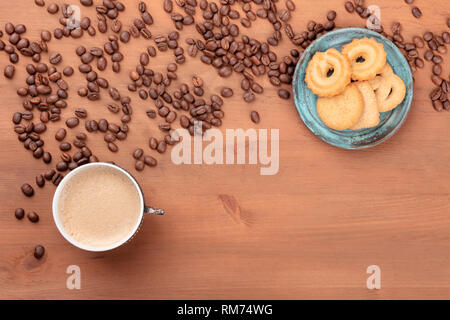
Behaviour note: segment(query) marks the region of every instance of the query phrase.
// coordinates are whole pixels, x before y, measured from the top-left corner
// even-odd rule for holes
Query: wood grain
[[[315,138],[301,122],[292,101],[281,101],[266,79],[260,81],[267,89],[252,105],[243,104],[237,76],[225,82],[212,69],[189,57],[187,63],[179,68],[177,85],[197,74],[205,80],[207,93],[218,93],[223,85],[231,83],[236,95],[226,101],[224,128],[280,128],[280,170],[276,176],[260,176],[258,166],[242,165],[173,165],[169,155],[152,154],[146,143],[151,135],[160,136],[155,122],[147,118],[144,111],[153,104],[132,95],[135,112],[128,141],[119,144],[120,152],[114,155],[108,151],[100,135],[89,135],[88,146],[104,161],[114,161],[134,173],[151,204],[166,209],[167,215],[147,217],[140,232],[132,242],[117,250],[101,254],[87,253],[73,247],[60,236],[52,220],[51,203],[54,187],[48,185],[31,199],[26,199],[18,189],[23,182],[34,183],[35,176],[49,168],[25,150],[13,132],[12,114],[21,108],[21,100],[15,93],[16,88],[23,85],[27,60],[21,57],[15,78],[11,81],[0,75],[1,106],[0,199],[2,206],[0,217],[0,298],[63,299],[99,298],[142,299],[336,299],[450,298],[450,156],[449,113],[436,113],[431,106],[427,95],[431,89],[430,64],[416,74],[415,97],[411,112],[403,127],[392,139],[370,150],[351,152],[330,147]],[[402,1],[377,0],[371,2],[380,6],[383,26],[389,28],[393,21],[401,21],[406,38],[428,31],[441,32],[450,13],[449,2],[445,0],[415,1],[424,14],[420,20],[413,18],[410,7]],[[30,1],[0,1],[0,28],[8,21],[27,24],[29,39],[37,39],[42,29],[53,29],[58,26],[58,19]],[[338,11],[337,26],[364,26],[363,20],[344,11],[343,1],[319,0],[315,1],[295,0],[297,8],[291,20],[295,30],[303,30],[310,19],[324,22],[328,9]],[[138,62],[139,55],[150,43],[142,39],[134,39],[121,49],[125,56],[119,76],[109,70],[104,75],[122,92],[126,92],[127,74]],[[63,114],[64,119],[70,116],[74,108],[83,106],[88,109],[89,117],[115,120],[105,109],[107,93],[96,104],[77,97],[76,91],[84,82],[78,71],[69,81],[71,85],[69,107]],[[88,46],[100,46],[106,36],[100,35],[93,38],[53,40],[49,43],[50,52],[59,51],[64,56],[62,66],[79,64],[74,49],[82,43]],[[162,9],[162,1],[147,1],[156,22],[151,31],[155,35],[172,31],[174,26]],[[158,159],[159,165],[142,173],[135,173],[131,151],[138,146]],[[82,290],[66,290],[66,267],[74,264],[80,266],[82,274]],[[366,268],[374,263],[382,269],[382,289],[371,291],[366,288]],[[40,213],[41,221],[36,225],[14,219],[13,212],[18,206]],[[271,26],[260,20],[247,33],[262,41],[270,35]],[[54,132],[64,123],[51,124],[44,136],[47,148],[58,158]],[[128,26],[138,13],[136,1],[124,1],[128,8],[119,17]],[[162,71],[173,56],[169,51],[150,61],[153,69]],[[38,262],[31,256],[35,244],[43,244],[47,251],[45,258]],[[250,122],[250,110],[258,110],[262,119],[258,127]],[[197,36],[193,26],[185,28],[182,37]],[[285,39],[277,52],[286,54],[291,46]],[[0,51],[0,70],[9,63],[6,55]],[[95,18],[94,9],[82,7],[82,14]],[[70,140],[77,131],[81,127],[70,131]],[[444,74],[449,75],[449,67],[444,65]]]

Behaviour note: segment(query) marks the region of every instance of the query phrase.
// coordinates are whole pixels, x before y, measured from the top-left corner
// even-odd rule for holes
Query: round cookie
[[[373,38],[365,37],[361,39],[355,39],[350,43],[342,47],[342,54],[348,57],[352,67],[352,80],[370,80],[375,78],[382,70],[386,63],[386,59],[387,53],[385,52],[383,44],[379,43]]]
[[[349,60],[337,50],[332,47],[325,52],[317,52],[309,62],[306,70],[305,81],[312,92],[320,97],[331,97],[339,94],[343,92],[348,84],[351,82],[351,68]]]
[[[374,90],[368,81],[363,81],[359,82],[355,82],[356,87],[357,86],[363,97],[364,103],[364,107],[362,115],[358,122],[353,126],[349,129],[356,130],[373,127],[379,124],[380,120],[380,112],[379,114],[377,99]]]
[[[337,96],[329,98],[319,98],[317,101],[317,112],[319,117],[327,127],[336,130],[345,130],[357,124],[363,112],[364,104],[363,96],[356,85],[352,83],[346,87],[343,93]]]

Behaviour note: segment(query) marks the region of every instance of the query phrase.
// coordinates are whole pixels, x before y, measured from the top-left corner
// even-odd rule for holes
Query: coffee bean
[[[61,173],[55,173],[55,174],[52,178],[52,183],[56,186],[58,186],[60,182],[61,182],[64,177]]]
[[[61,160],[62,158],[63,162],[69,163],[72,159],[70,155],[67,153],[63,152],[61,155]],[[58,164],[59,164],[58,162],[57,166],[58,168]]]
[[[52,36],[51,32],[47,30],[43,30],[42,32],[41,30],[41,37],[42,41],[47,42],[49,42],[51,40]]]
[[[38,123],[36,124],[35,124],[33,129],[35,133],[41,134],[42,133],[46,131],[46,125],[43,123]]]
[[[264,90],[263,87],[258,84],[259,83],[253,82],[251,85],[251,90],[256,93],[261,94],[262,94]]]
[[[439,100],[435,100],[434,102],[433,100],[433,106],[435,110],[439,112],[442,111],[443,111],[443,102]]]
[[[77,108],[74,113],[76,117],[81,118],[83,119],[87,117],[87,113],[86,109],[82,108]]]
[[[434,75],[432,75],[431,78],[432,82],[437,86],[440,86],[442,83],[443,79],[441,77]]]
[[[417,36],[414,36],[413,39],[413,41],[416,47],[419,48],[423,48],[424,46],[424,42],[421,37]]]
[[[145,164],[142,160],[136,160],[135,165],[135,169],[138,171],[142,171],[144,170]]]
[[[108,126],[109,124],[107,120],[105,119],[100,119],[98,122],[98,130],[102,132],[106,132],[108,130]]]
[[[51,169],[49,170],[47,170],[44,174],[44,178],[48,181],[52,180],[52,179],[55,174],[55,170]]]
[[[42,174],[38,175],[36,177],[36,185],[41,188],[44,187],[45,183],[45,180]]]
[[[32,211],[31,211],[27,213],[27,218],[28,218],[30,222],[35,223],[37,223],[39,220],[39,216],[36,212]]]
[[[423,15],[422,14],[421,10],[417,7],[413,7],[412,9],[412,13],[415,18],[419,18]]]
[[[251,90],[250,89],[250,84],[249,79],[248,81],[245,77],[241,82],[241,88],[245,91]]]
[[[227,98],[232,97],[234,93],[232,89],[227,87],[223,87],[225,88],[222,88],[221,92],[221,96],[225,98]]]
[[[112,142],[109,142],[107,145],[109,150],[112,152],[118,152],[118,148],[116,144]]]
[[[17,89],[17,93],[18,95],[24,97],[22,96],[27,96],[28,94],[28,89],[26,87],[22,87]]]
[[[164,0],[164,6],[163,4],[164,11],[168,13],[172,13],[173,9],[173,4],[172,0]]]
[[[9,79],[12,79],[14,77],[15,71],[15,67],[12,65],[7,65],[4,70],[4,76]]]
[[[117,134],[120,130],[120,127],[113,123],[109,123],[108,126],[108,130],[113,133]]]
[[[53,3],[52,3],[48,5],[47,9],[48,13],[52,14],[56,14],[59,10],[59,6],[57,4]]]
[[[143,151],[141,148],[139,148],[135,150],[133,154],[133,157],[137,160],[141,159],[143,155],[144,152]]]
[[[59,64],[62,60],[62,57],[60,53],[52,53],[49,58],[49,62],[54,65],[55,65]]]
[[[431,50],[427,50],[424,55],[425,60],[430,61],[433,59],[434,55],[432,51]]]
[[[125,43],[129,42],[129,41],[131,37],[131,36],[130,32],[126,31],[122,31],[119,37],[119,38],[121,42]]]
[[[166,117],[165,116],[166,122],[171,123],[175,121],[177,116],[177,113],[173,112],[175,111],[170,111]]]
[[[22,118],[22,114],[19,112],[15,112],[13,116],[12,120],[14,124],[19,124],[21,122]]]
[[[260,122],[260,117],[258,112],[254,111],[252,111],[250,115],[251,119],[252,122],[256,123],[256,124]]]
[[[51,162],[52,158],[51,153],[47,152],[44,152],[43,155],[43,159],[44,163],[48,163],[47,164]]]
[[[291,0],[286,0],[286,3],[285,4],[287,9],[291,11],[294,11],[296,6],[295,5],[293,1]]]
[[[154,138],[152,136],[149,140],[149,147],[154,150],[156,150],[158,145],[158,141]],[[189,120],[188,121],[189,123]],[[189,124],[188,125],[189,127]]]
[[[61,141],[64,140],[65,137],[67,132],[66,131],[64,128],[60,128],[60,130],[59,128],[55,134],[55,138],[57,141]]]
[[[62,142],[59,146],[60,150],[66,152],[64,151],[69,151],[71,148],[71,144],[67,142]]]
[[[286,22],[290,19],[291,15],[289,10],[287,9],[280,11],[279,17],[281,21]],[[247,19],[243,19],[241,20],[245,20]]]
[[[76,117],[71,117],[66,120],[66,124],[68,128],[72,128],[76,127],[79,123],[79,119]]]
[[[127,123],[131,121],[131,118],[129,114],[124,114],[121,118],[121,122],[123,123]]]
[[[63,74],[68,77],[72,76],[74,72],[74,69],[70,66],[68,66],[63,69]]]
[[[433,67],[432,71],[434,75],[435,75],[439,76],[442,72],[442,68],[440,64],[435,64]]]
[[[23,219],[23,218],[25,214],[25,212],[23,208],[17,208],[15,211],[15,215],[16,219],[20,220]]]
[[[429,32],[425,32],[423,36],[423,39],[427,42],[431,41],[432,40],[434,36],[433,37],[433,33]]]
[[[435,100],[441,99],[440,98],[442,94],[442,89],[439,87],[438,87],[436,88],[431,91],[429,95],[430,99],[434,101]]]
[[[432,59],[431,59],[434,64],[441,64],[443,62],[443,58],[441,56],[437,55],[433,55]]]
[[[225,66],[219,69],[219,75],[222,77],[227,77],[231,76],[233,69],[229,66]]]
[[[446,49],[445,45],[442,45],[438,47],[437,51],[442,54],[446,54],[447,52],[447,47]]]
[[[80,0],[80,3],[84,6],[92,6],[93,4],[93,0]]]
[[[250,103],[254,101],[255,100],[255,96],[254,93],[253,93],[249,91],[244,94],[243,98],[245,102]]]
[[[345,2],[345,9],[348,11],[346,12],[353,13],[355,9],[353,3],[349,1]]]
[[[35,258],[39,260],[40,259],[44,256],[45,252],[45,248],[41,245],[37,245],[34,250],[34,254],[33,254]]]
[[[329,21],[333,21],[335,20],[337,15],[336,11],[332,10],[327,13],[327,18]]]
[[[450,93],[450,82],[448,81],[443,80],[441,84],[441,88],[443,92],[444,94],[445,92],[445,98],[447,98],[447,94]]]
[[[113,142],[116,140],[116,135],[110,132],[107,132],[104,137],[104,141],[108,143]]]
[[[156,166],[157,164],[157,160],[151,156],[147,155],[145,155],[144,158],[144,163],[149,166],[152,167]]]
[[[199,87],[203,86],[203,80],[198,76],[193,76],[192,81],[192,82],[195,87]]]
[[[26,183],[21,186],[21,189],[24,195],[28,197],[32,197],[34,194],[34,190],[32,186],[30,184]]]
[[[146,113],[148,117],[152,119],[156,118],[156,111],[154,110],[147,110]]]
[[[59,172],[63,172],[67,170],[68,169],[68,165],[67,162],[63,161],[61,161],[57,163],[56,168]]]
[[[424,61],[420,58],[416,58],[415,60],[415,64],[417,68],[423,68],[424,66]]]
[[[164,141],[160,141],[157,146],[156,150],[160,153],[164,153],[166,150],[167,146],[165,142]]]
[[[431,39],[433,40],[428,41],[428,47],[432,50],[436,51],[438,49],[438,45],[436,41],[437,40]]]
[[[279,92],[278,93],[279,97],[286,100],[290,98],[290,92],[286,90],[282,89],[281,89],[277,91]]]

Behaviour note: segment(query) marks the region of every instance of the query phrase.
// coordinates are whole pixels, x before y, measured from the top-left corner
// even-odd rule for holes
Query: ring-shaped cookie
[[[386,64],[380,74],[378,75],[373,79],[369,81],[370,84],[374,90],[375,90],[379,89],[382,84],[390,79],[393,74],[393,71],[389,63],[386,63]]]
[[[352,80],[372,80],[381,72],[386,64],[386,58],[387,54],[382,43],[378,43],[374,38],[368,38],[367,37],[360,39],[355,39],[350,43],[342,47],[342,52],[350,61],[352,69]]]
[[[392,74],[387,81],[383,81],[379,88],[375,92],[377,98],[378,104],[378,108],[380,112],[386,112],[391,110],[397,107],[403,100],[406,94],[406,87],[403,81],[398,75]]]
[[[332,47],[325,52],[317,52],[310,61],[307,66],[305,80],[309,88],[312,92],[320,97],[330,97],[335,96],[343,92],[348,84],[351,82],[351,68],[349,60],[337,50]]]

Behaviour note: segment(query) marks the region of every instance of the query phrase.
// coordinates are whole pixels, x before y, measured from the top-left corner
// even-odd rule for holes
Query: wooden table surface
[[[259,81],[265,86],[265,93],[250,105],[243,102],[237,75],[225,81],[209,67],[190,57],[179,69],[177,85],[197,74],[205,80],[207,93],[218,93],[225,83],[235,88],[235,95],[224,104],[226,116],[223,128],[280,128],[280,167],[277,175],[261,177],[258,165],[176,165],[171,162],[169,152],[161,156],[148,148],[148,138],[153,135],[161,137],[155,121],[146,117],[145,111],[152,103],[131,94],[135,114],[128,139],[118,144],[121,152],[114,154],[108,151],[100,134],[89,134],[88,145],[102,161],[113,161],[134,173],[151,205],[166,209],[166,216],[146,216],[142,229],[132,242],[119,249],[106,253],[88,253],[75,248],[63,239],[52,220],[51,205],[54,186],[48,184],[29,200],[19,190],[24,181],[34,184],[35,176],[51,167],[36,159],[18,141],[11,120],[13,112],[22,110],[21,99],[15,93],[16,88],[24,85],[26,59],[21,56],[15,78],[11,81],[0,75],[1,109],[0,196],[0,298],[79,299],[83,298],[168,299],[339,299],[450,298],[450,112],[437,113],[431,106],[428,95],[433,86],[430,80],[431,64],[416,74],[414,103],[407,120],[401,129],[392,139],[372,149],[361,151],[343,151],[325,144],[311,134],[301,121],[292,102],[281,100],[265,78]],[[401,21],[405,38],[428,31],[442,32],[450,15],[450,3],[445,0],[415,1],[424,14],[420,20],[413,18],[410,7],[400,0],[373,0],[381,9],[382,24],[389,30],[393,21]],[[27,38],[37,39],[42,29],[53,29],[58,26],[58,16],[52,16],[29,0],[0,2],[0,29],[9,21],[28,25]],[[297,8],[290,21],[296,30],[303,30],[309,20],[325,21],[328,9],[338,11],[337,26],[364,26],[364,20],[345,11],[341,0],[295,1]],[[68,109],[63,112],[63,119],[69,118],[76,107],[86,107],[91,118],[115,119],[105,108],[107,93],[96,103],[77,97],[76,90],[85,83],[80,72],[67,80],[71,85]],[[128,72],[136,66],[140,52],[150,43],[140,37],[121,47],[125,57],[120,75],[111,73],[110,66],[104,76],[123,93],[127,92]],[[78,45],[101,46],[106,36],[86,37],[79,39],[52,40],[49,44],[50,52],[60,51],[63,56],[62,66],[79,64],[74,50]],[[154,36],[174,30],[170,17],[162,11],[162,1],[147,1],[156,23],[150,28]],[[159,160],[158,166],[136,174],[131,153],[138,146]],[[77,264],[81,270],[81,290],[67,290],[66,267]],[[381,269],[381,290],[368,290],[366,267],[377,264]],[[43,136],[48,150],[59,158],[54,132],[65,124],[61,122],[50,124]],[[38,212],[41,219],[38,224],[13,218],[16,206]],[[270,35],[271,26],[265,21],[259,21],[248,33],[262,41]],[[136,1],[124,1],[128,8],[119,16],[127,26],[138,13]],[[151,68],[162,71],[173,56],[168,51],[151,60]],[[45,245],[47,255],[39,262],[31,255],[36,244]],[[250,110],[257,110],[261,116],[260,125],[253,124],[249,118]],[[181,37],[198,36],[192,25],[184,30]],[[292,45],[285,39],[277,52],[286,54]],[[9,63],[5,53],[0,52],[0,70]],[[94,9],[82,7],[82,14],[94,18]],[[70,138],[84,127],[70,130]],[[449,75],[448,65],[444,65],[444,74]]]

